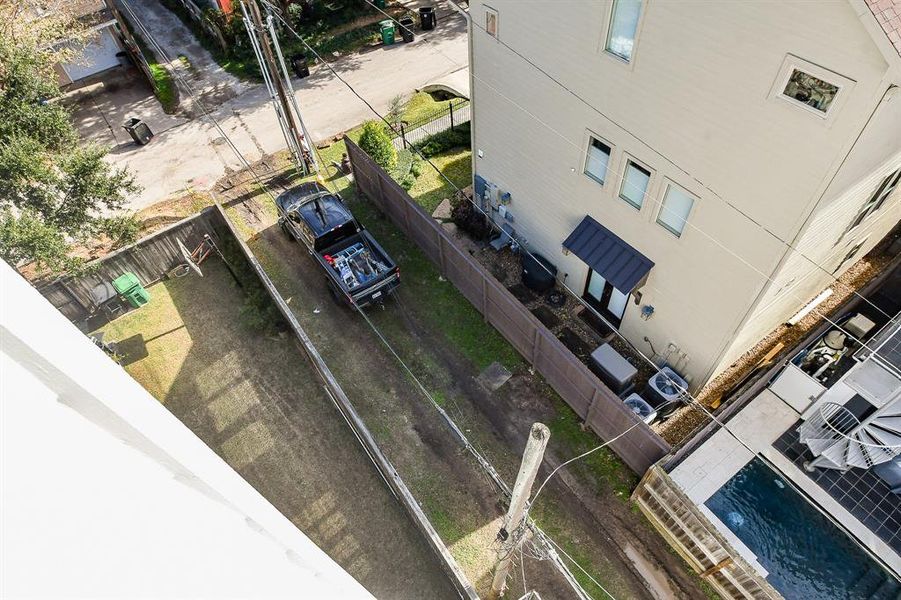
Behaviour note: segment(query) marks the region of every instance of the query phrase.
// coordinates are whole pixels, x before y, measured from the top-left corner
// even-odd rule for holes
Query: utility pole
[[[272,50],[273,43],[277,43],[270,29],[264,23],[256,0],[241,0],[241,5],[246,17],[248,13],[251,23],[247,23],[252,45],[257,54],[266,84],[277,100],[276,111],[289,148],[295,156],[299,168],[305,176],[317,166],[311,152],[307,147],[302,130],[298,126],[291,108],[297,104],[293,102],[293,91],[286,91],[284,81]]]
[[[502,548],[499,554],[499,561],[496,567],[491,590],[491,597],[496,598],[503,595],[506,589],[506,581],[516,550],[526,541],[526,534],[520,530],[534,481],[537,475],[550,434],[549,430],[543,423],[534,423],[531,428],[516,481],[512,492],[510,505],[498,537],[505,542],[512,535],[519,535],[510,549]]]

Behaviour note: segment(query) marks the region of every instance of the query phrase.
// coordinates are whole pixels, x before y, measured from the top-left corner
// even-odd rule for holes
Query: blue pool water
[[[775,472],[759,459],[755,458],[705,502],[706,506],[757,556],[760,563],[770,573],[766,580],[788,600],[901,600],[901,583],[879,565],[844,533],[804,499]]]

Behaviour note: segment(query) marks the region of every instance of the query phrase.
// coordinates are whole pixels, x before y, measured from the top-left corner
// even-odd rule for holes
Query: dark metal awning
[[[653,262],[619,237],[587,215],[563,243],[563,247],[572,252],[587,264],[618,290],[626,294],[631,293],[645,277],[653,266]]]

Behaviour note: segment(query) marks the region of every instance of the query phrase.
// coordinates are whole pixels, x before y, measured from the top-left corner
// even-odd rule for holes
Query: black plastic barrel
[[[419,8],[420,22],[421,29],[426,30],[431,30],[435,28],[437,20],[434,6],[427,6]]]
[[[301,53],[292,56],[290,60],[292,67],[292,69],[297,77],[301,79],[310,76],[309,64],[306,55]]]
[[[401,32],[402,38],[405,43],[413,42],[415,36],[413,31],[414,23],[414,19],[410,17],[404,17],[399,20],[399,28]]]
[[[153,134],[148,125],[138,118],[131,118],[122,125],[127,130],[136,144],[143,145],[147,145],[153,136]]]
[[[522,254],[522,271],[521,276],[523,284],[530,289],[540,293],[551,289],[554,285],[556,279],[557,269],[555,265],[539,254]]]

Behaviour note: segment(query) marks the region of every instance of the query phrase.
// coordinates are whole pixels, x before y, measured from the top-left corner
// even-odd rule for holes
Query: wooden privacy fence
[[[108,283],[124,273],[129,272],[135,273],[143,285],[147,286],[163,277],[170,270],[185,261],[178,244],[180,240],[190,251],[202,240],[205,233],[218,240],[217,229],[225,226],[217,212],[208,208],[198,214],[173,224],[137,242],[90,263],[90,274],[79,277],[65,276],[45,285],[36,286],[39,292],[70,320],[76,322],[84,319],[98,309],[91,291],[101,283]]]
[[[466,251],[385,172],[349,139],[344,137],[358,190],[377,205],[440,269],[442,276],[449,280],[482,314],[533,366],[601,439],[610,440],[638,423],[630,432],[610,445],[632,470],[640,475],[670,451],[670,445],[646,425],[567,348],[498,281]]]

